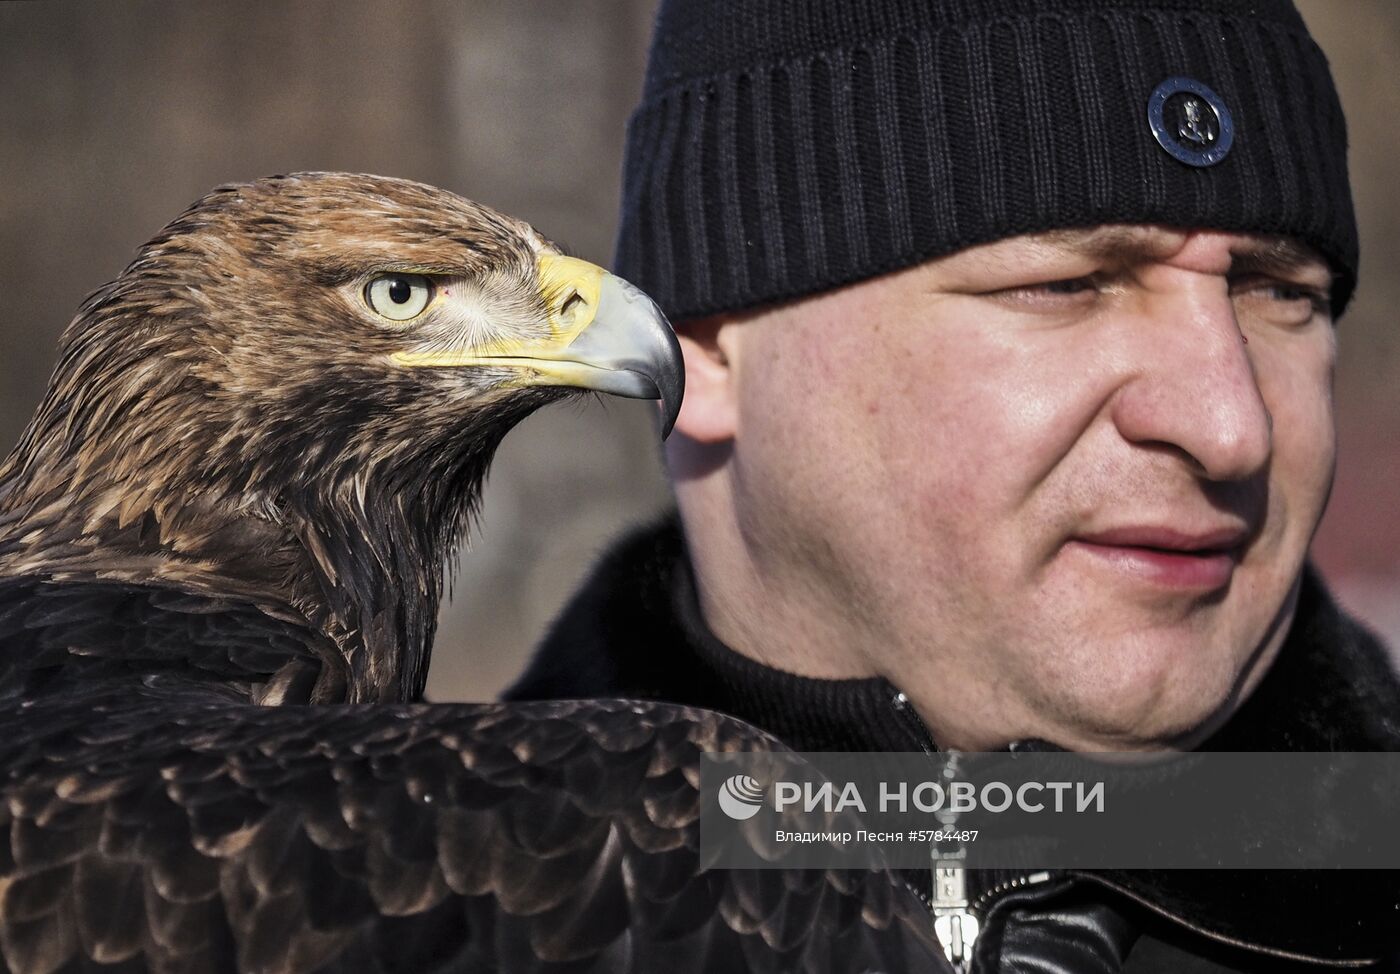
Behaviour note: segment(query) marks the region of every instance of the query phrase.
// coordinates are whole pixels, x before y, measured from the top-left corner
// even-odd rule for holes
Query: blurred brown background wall
[[[265,0],[253,4],[198,0],[34,0],[0,3],[0,451],[9,451],[39,397],[53,360],[56,338],[84,296],[119,272],[140,242],[215,184],[289,170],[340,169],[397,175],[437,184],[527,219],[581,256],[606,264],[611,253],[624,122],[639,89],[654,0]],[[525,654],[610,536],[661,511],[669,501],[645,403],[610,402],[545,410],[511,433],[492,473],[481,531],[462,563],[453,603],[445,612],[429,689],[436,700],[491,697],[518,669]],[[1316,556],[1350,605],[1400,643],[1400,254],[1400,195],[1392,191],[1400,136],[1400,5],[1391,0],[1301,0],[1301,8],[1332,61],[1352,127],[1352,172],[1362,224],[1364,266],[1358,299],[1342,324],[1338,398],[1343,454],[1332,507],[1316,545]],[[1297,138],[1309,137],[1307,119],[1299,116]]]

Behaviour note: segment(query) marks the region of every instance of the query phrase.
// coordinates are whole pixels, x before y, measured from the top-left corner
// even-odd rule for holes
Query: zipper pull
[[[959,859],[935,859],[933,865],[933,889],[932,906],[935,933],[950,963],[958,974],[967,974],[971,963],[973,945],[979,932],[979,923],[971,911],[966,893],[965,871]]]

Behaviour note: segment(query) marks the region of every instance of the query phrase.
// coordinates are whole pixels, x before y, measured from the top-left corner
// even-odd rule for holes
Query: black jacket
[[[1194,972],[1353,969],[1357,959],[1387,954],[1379,969],[1400,971],[1400,882],[1389,872],[1218,871],[1088,872],[1055,875],[1052,881],[1023,886],[1020,877],[983,869],[969,874],[970,896],[983,920],[973,963],[977,972],[1058,971]],[[670,521],[626,539],[610,552],[560,616],[527,670],[506,695],[513,700],[613,696],[666,700],[728,712],[765,729],[798,751],[911,751],[927,740],[922,723],[902,706],[896,688],[883,679],[821,680],[796,676],[758,664],[724,646],[706,627],[699,611],[689,562],[677,523]],[[1340,611],[1312,571],[1307,574],[1294,626],[1279,658],[1253,695],[1203,747],[1231,751],[1400,751],[1400,682],[1380,641]]]

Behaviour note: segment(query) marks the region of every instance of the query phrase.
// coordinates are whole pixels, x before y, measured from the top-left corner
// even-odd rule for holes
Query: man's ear
[[[737,412],[736,391],[731,360],[736,349],[738,323],[728,316],[718,315],[684,322],[677,326],[676,332],[683,355],[686,373],[684,399],[674,429],[690,440],[700,444],[713,445],[733,439],[737,431]]]

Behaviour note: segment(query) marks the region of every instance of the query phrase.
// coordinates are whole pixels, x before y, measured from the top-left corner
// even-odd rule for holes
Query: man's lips
[[[1067,547],[1083,551],[1113,569],[1154,584],[1170,588],[1210,591],[1222,588],[1228,584],[1241,557],[1248,532],[1240,526],[1222,526],[1200,531],[1187,531],[1165,526],[1122,526],[1072,537]]]

